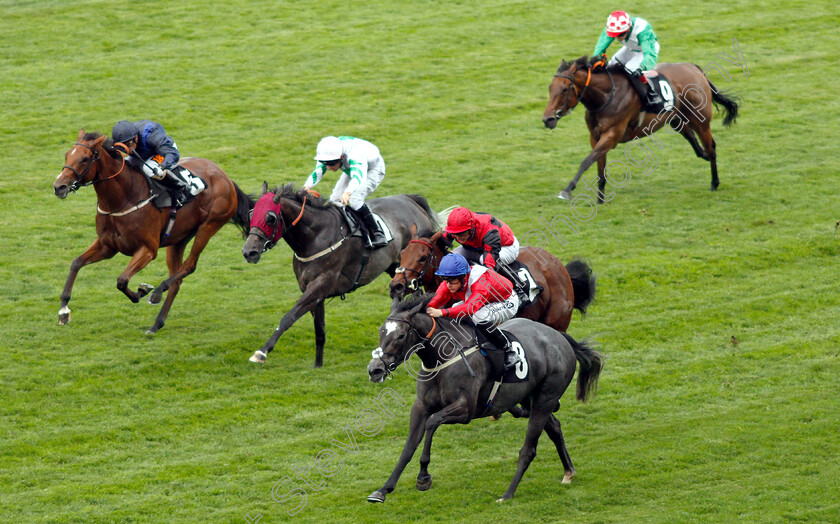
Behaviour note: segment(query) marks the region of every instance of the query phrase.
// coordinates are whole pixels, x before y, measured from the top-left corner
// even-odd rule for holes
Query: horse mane
[[[403,300],[396,304],[391,312],[393,314],[403,313],[417,307],[421,302],[423,307],[420,309],[424,311],[429,302],[433,299],[436,293],[413,293],[404,298]]]
[[[593,73],[618,73],[623,72],[623,66],[618,63],[606,66],[604,65],[593,66],[602,59],[600,56],[592,56],[591,59],[588,55],[584,55],[574,61],[567,63],[564,59],[561,63],[557,71],[558,74],[566,71],[573,66],[576,66],[576,70],[591,68]]]
[[[120,158],[120,153],[114,149],[114,143],[111,137],[106,137],[102,144],[102,148],[112,157],[116,159]],[[82,140],[87,141],[93,141],[104,135],[98,132],[86,132]]]
[[[275,201],[280,198],[285,198],[299,202],[303,202],[305,198],[309,204],[317,208],[328,209],[334,205],[329,200],[322,197],[317,197],[310,193],[306,189],[300,188],[295,188],[292,183],[288,183],[281,186],[276,186],[271,190],[275,195]]]
[[[433,230],[430,228],[425,228],[421,230],[419,230],[417,234],[418,238],[431,238],[436,232],[437,234],[437,230]]]

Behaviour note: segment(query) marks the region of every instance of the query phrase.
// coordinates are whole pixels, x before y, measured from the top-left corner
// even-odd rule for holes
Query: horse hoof
[[[565,200],[571,200],[571,193],[567,190],[563,190],[557,197],[557,198]]]
[[[503,503],[510,499],[512,497],[503,496],[495,501],[498,503]]]
[[[265,363],[267,355],[261,351],[258,350],[251,356],[249,360],[251,362],[258,363],[262,364]]]
[[[432,485],[432,478],[430,474],[425,477],[418,477],[416,484],[416,488],[420,491],[425,491],[429,489]]]
[[[367,501],[371,503],[383,503],[385,500],[385,494],[378,490],[371,494],[367,497]]]
[[[65,306],[59,312],[59,325],[65,325],[70,322],[71,316],[71,312],[69,308]]]
[[[148,303],[152,305],[155,305],[160,303],[162,297],[162,293],[157,292],[153,292],[149,297],[148,299]]]
[[[148,328],[146,332],[144,333],[147,335],[155,335],[162,326],[157,326],[153,325],[152,327]]]
[[[501,418],[503,414],[499,414],[497,415],[493,415],[489,417],[491,421],[497,421]]]
[[[567,471],[564,476],[561,482],[561,484],[567,484],[571,483],[572,479],[575,475],[575,471],[573,470],[571,471]]]

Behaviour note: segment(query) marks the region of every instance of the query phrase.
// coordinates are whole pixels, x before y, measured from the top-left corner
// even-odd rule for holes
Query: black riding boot
[[[356,211],[367,227],[369,235],[371,248],[377,248],[386,246],[388,243],[384,233],[380,230],[379,226],[366,203],[365,203]]]
[[[631,75],[628,75],[629,80],[638,94],[644,108],[654,108],[663,101],[660,95],[654,90],[649,82],[643,82],[641,77],[635,77]]]
[[[504,357],[505,370],[511,369],[520,361],[520,357],[516,353],[512,351],[511,345],[509,341],[502,331],[497,327],[490,323],[484,323],[482,324],[476,324],[476,328],[497,348],[503,352]]]
[[[514,292],[519,296],[521,303],[526,298],[527,292],[523,288],[519,278],[511,269],[507,264],[497,262],[495,269],[496,272],[510,280],[513,285]]]
[[[171,171],[167,170],[165,175],[161,182],[171,189],[170,194],[173,200],[173,206],[179,208],[184,205],[184,203],[190,193],[190,185],[180,177],[176,175]]]

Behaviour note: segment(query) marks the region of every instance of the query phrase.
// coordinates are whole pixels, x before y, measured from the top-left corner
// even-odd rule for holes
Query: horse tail
[[[438,219],[436,214],[430,207],[425,197],[421,195],[417,194],[410,194],[405,195],[412,200],[421,207],[428,217],[432,225],[437,224]]]
[[[231,220],[241,231],[243,238],[247,237],[250,226],[250,214],[256,203],[256,197],[243,192],[235,182],[234,184],[237,200],[237,206],[236,211]]]
[[[437,213],[438,221],[438,228],[441,229],[445,227],[447,223],[449,216],[454,209],[460,206],[454,205],[444,209]]]
[[[596,277],[592,275],[592,270],[587,263],[579,259],[575,259],[568,263],[565,267],[572,281],[574,296],[574,308],[579,310],[582,314],[586,314],[586,308],[590,305],[594,298],[596,290]]]
[[[725,115],[723,125],[728,127],[737,120],[739,105],[739,99],[733,95],[724,92],[718,89],[708,77],[703,73],[712,91],[712,100],[714,104],[719,110],[722,105]],[[695,64],[701,72],[704,70]]]
[[[579,342],[566,333],[561,333],[566,339],[572,347],[579,365],[578,381],[576,391],[576,396],[577,400],[584,402],[597,390],[597,385],[600,374],[603,368],[605,357],[593,348],[598,344],[593,340],[587,339]]]

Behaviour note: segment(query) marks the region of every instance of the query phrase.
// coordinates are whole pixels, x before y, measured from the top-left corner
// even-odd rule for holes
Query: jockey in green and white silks
[[[328,170],[342,172],[330,197],[331,201],[347,205],[357,212],[370,231],[372,248],[386,245],[385,235],[380,229],[365,202],[366,198],[379,186],[385,175],[385,163],[377,147],[369,141],[347,136],[327,136],[320,141],[315,154],[316,166],[304,183],[304,189],[309,189],[317,184]]]
[[[656,92],[648,89],[647,82],[641,71],[652,70],[657,63],[660,47],[653,29],[647,21],[639,17],[633,17],[623,11],[615,11],[609,15],[606,26],[597,42],[592,56],[602,56],[614,40],[618,40],[622,44],[622,48],[611,58],[608,65],[613,65],[617,63],[623,65],[634,87],[638,91],[643,102],[651,105],[663,102]]]

